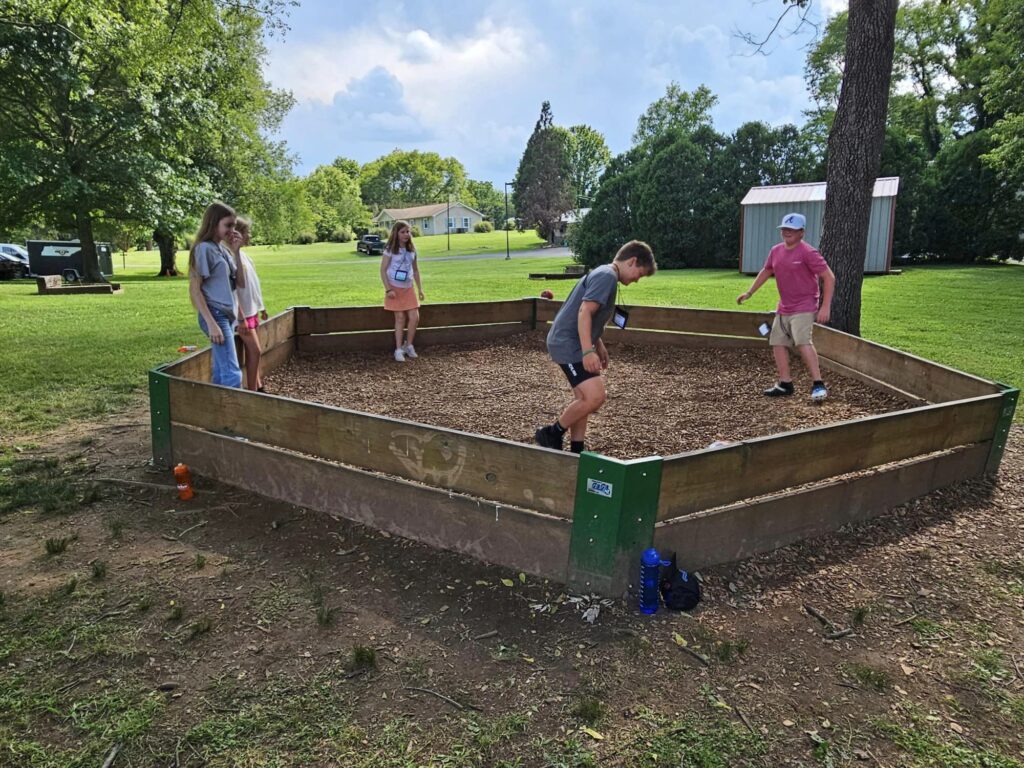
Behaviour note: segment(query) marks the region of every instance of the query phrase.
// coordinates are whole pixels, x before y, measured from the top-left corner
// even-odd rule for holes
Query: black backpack
[[[695,608],[701,599],[701,590],[700,583],[695,574],[689,574],[685,571],[680,570],[677,565],[676,554],[672,553],[669,565],[661,566],[660,579],[660,590],[665,605],[668,609],[678,611],[689,611]]]

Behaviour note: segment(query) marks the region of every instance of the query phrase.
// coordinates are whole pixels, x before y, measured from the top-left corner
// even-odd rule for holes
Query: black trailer
[[[30,240],[25,243],[29,253],[30,267],[32,273],[39,276],[60,275],[77,279],[85,274],[82,250],[80,241],[52,241]],[[112,246],[108,243],[96,243],[96,247],[101,275],[107,277],[113,275]]]

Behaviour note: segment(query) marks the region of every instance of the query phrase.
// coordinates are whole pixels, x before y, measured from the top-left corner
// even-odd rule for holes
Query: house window
[[[470,225],[470,219],[467,217],[463,217],[462,222],[462,226],[463,228],[468,230]]]
[[[422,228],[425,229],[429,229],[429,225],[430,221],[428,218],[423,218],[422,221]]]
[[[454,221],[455,223],[454,217],[449,217],[448,220],[448,229],[451,230],[455,228],[455,226]]]

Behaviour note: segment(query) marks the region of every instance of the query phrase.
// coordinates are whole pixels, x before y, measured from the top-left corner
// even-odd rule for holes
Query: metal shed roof
[[[751,188],[741,202],[741,205],[752,205],[782,203],[792,203],[824,200],[826,195],[826,182],[821,182],[812,183],[765,186]],[[872,197],[895,197],[898,191],[899,177],[882,177],[875,180]]]

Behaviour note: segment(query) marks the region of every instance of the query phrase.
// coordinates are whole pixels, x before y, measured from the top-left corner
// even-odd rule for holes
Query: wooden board
[[[243,436],[247,439],[443,488],[570,519],[574,506],[577,457],[569,452],[560,453],[518,443],[268,395],[254,393],[172,378],[170,382],[171,420],[222,434]]]
[[[378,349],[384,351],[393,350],[395,345],[393,329],[386,331],[366,331],[362,332],[310,335],[296,337],[298,351],[303,354],[319,354]],[[414,340],[416,347],[421,348],[439,344],[451,344],[506,337],[531,329],[530,323],[513,322],[509,323],[432,328],[418,330]]]
[[[537,308],[536,315],[537,324],[545,323],[553,321],[563,302],[559,300],[554,300],[539,298],[535,299]]]
[[[783,494],[748,504],[741,504],[657,524],[653,544],[662,552],[677,552],[679,566],[692,570],[736,561],[776,549],[799,540],[834,531],[847,524],[868,519],[924,494],[982,474],[989,449],[987,442],[958,449],[950,453],[917,460],[845,481],[837,481],[805,490]]]
[[[994,383],[889,347],[822,326],[814,326],[814,341],[819,354],[849,368],[863,373],[913,395],[931,402],[942,402],[980,396],[1000,391]]]
[[[258,326],[257,331],[260,341],[261,347],[265,352],[271,350],[295,335],[295,312],[290,308],[274,316]]]
[[[193,472],[291,504],[343,517],[387,532],[537,576],[565,582],[568,557],[570,522],[520,509],[506,507],[351,468],[181,426],[172,427],[174,460],[187,463]]]
[[[286,364],[294,353],[296,344],[296,338],[290,338],[270,349],[264,351],[261,360],[261,368],[263,375],[268,374],[278,368]]]
[[[819,361],[823,369],[835,371],[846,377],[862,382],[876,389],[901,399],[914,406],[926,405],[928,401],[913,394],[905,391],[862,372],[855,370],[819,354]]]
[[[629,327],[625,330],[659,330],[697,334],[754,338],[759,341],[764,341],[757,329],[762,322],[771,322],[772,313],[729,310],[699,309],[675,307],[635,306],[626,304],[629,314]],[[561,301],[537,299],[537,324],[552,321],[562,305]]]
[[[605,330],[601,338],[608,344],[620,343],[638,345],[668,346],[686,348],[720,348],[724,347],[737,348],[757,348],[766,349],[766,340],[762,338],[744,338],[740,337],[707,335],[662,331],[636,330],[628,328],[624,330],[609,326]]]
[[[963,445],[990,440],[998,418],[1001,395],[988,396],[952,403],[932,405],[835,424],[744,441],[724,447],[693,452],[666,458],[663,465],[658,517],[661,521],[783,489]]]
[[[420,309],[420,328],[508,322],[532,322],[532,300],[511,300],[509,301],[453,303],[447,304],[425,304]],[[300,335],[390,329],[394,328],[394,314],[378,306],[370,307],[330,308],[296,308],[296,334]]]
[[[763,340],[757,329],[762,322],[771,322],[772,313],[726,310],[681,308],[677,307],[631,306],[627,304],[629,315],[629,328],[673,331],[703,334],[748,337]]]
[[[198,381],[209,381],[212,373],[212,354],[209,347],[205,347],[187,355],[164,368],[164,372],[171,376]]]

